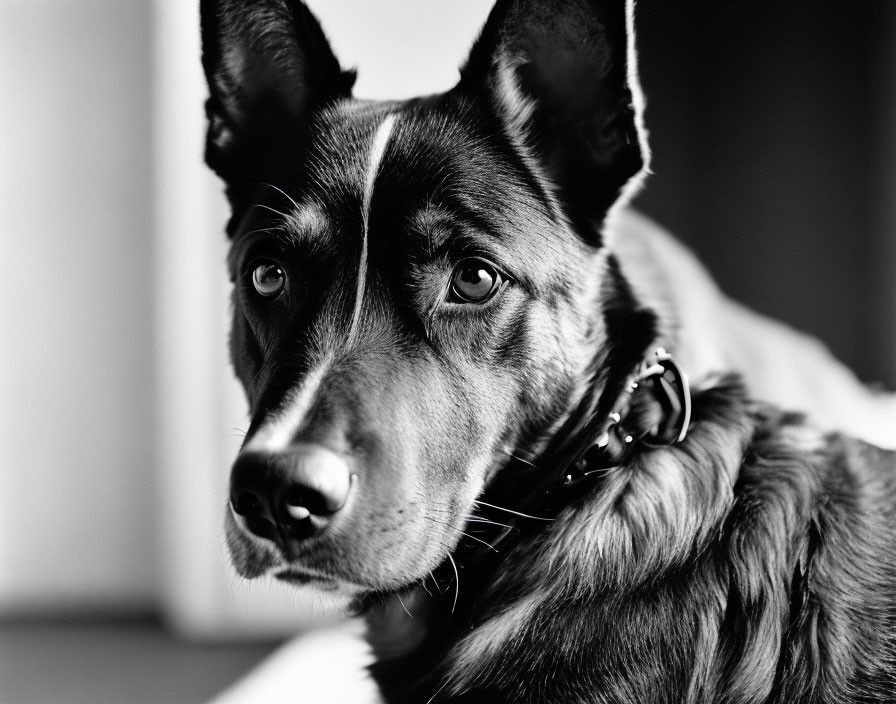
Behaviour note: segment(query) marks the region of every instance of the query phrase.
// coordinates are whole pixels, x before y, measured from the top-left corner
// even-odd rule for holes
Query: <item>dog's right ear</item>
[[[206,109],[209,122],[206,147],[206,162],[225,180],[232,205],[236,206],[258,182],[270,177],[280,155],[293,153],[292,148],[299,144],[314,112],[340,98],[349,96],[355,76],[353,71],[342,71],[317,20],[300,0],[201,0],[202,60],[210,91]]]

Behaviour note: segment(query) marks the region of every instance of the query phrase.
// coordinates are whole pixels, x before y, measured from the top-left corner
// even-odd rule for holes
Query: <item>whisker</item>
[[[448,558],[452,565],[454,570],[455,576],[455,596],[454,601],[451,612],[453,614],[456,608],[458,599],[459,591],[459,575],[457,567],[455,562],[450,552],[448,554]]]
[[[512,514],[531,519],[549,522],[555,520],[552,518],[538,517],[498,506],[482,501],[474,501],[475,504],[485,506]]]
[[[436,512],[440,514],[447,515],[452,515],[455,513],[451,509],[439,507],[427,507],[427,512]]]
[[[454,528],[453,524],[440,520],[439,519],[428,515],[424,514],[420,517],[429,521],[439,525],[445,526],[450,528]]]
[[[494,546],[483,540],[466,532],[461,530],[459,531],[460,535],[464,536],[482,544],[497,552],[499,551]],[[445,526],[450,528],[454,528],[453,525],[439,520],[430,516],[423,515],[424,520],[428,520],[436,524]]]
[[[395,594],[399,601],[402,607],[408,615],[409,617],[413,619],[412,615],[405,605],[402,599],[401,598],[400,593],[396,592]]]
[[[511,525],[506,524],[479,517],[475,517],[471,515],[464,516],[468,522],[475,523],[479,523],[497,526],[505,528],[512,529]]]
[[[483,540],[476,537],[465,532],[461,531],[462,535],[486,546],[495,552],[500,552],[494,546]]]
[[[519,456],[514,454],[505,448],[501,451],[510,457],[519,461],[535,469],[539,469],[539,467],[533,463]]]
[[[436,588],[440,595],[444,595],[444,593],[441,588],[441,587],[438,582],[433,573],[431,569],[428,574],[429,574],[429,576],[432,580]]]
[[[285,191],[273,184],[267,183],[262,183],[265,185],[276,190],[288,199],[297,210],[299,209],[298,203],[288,194]]]
[[[257,207],[265,209],[281,217],[285,220],[289,220],[290,216],[276,209],[265,204],[256,203],[249,207]]]
[[[464,531],[461,530],[457,532],[462,536],[466,537],[483,544],[496,552],[498,552],[494,546],[479,538]],[[451,524],[445,523],[437,520],[431,517],[424,517],[436,524],[445,526],[451,528],[456,528]],[[443,546],[445,545],[439,541]]]
[[[280,225],[276,225],[272,227],[263,228],[259,228],[246,233],[242,236],[247,238],[253,235],[263,233],[282,232],[282,228]]]
[[[449,684],[450,680],[446,679],[440,687],[426,703],[427,704],[431,704],[445,688]]]

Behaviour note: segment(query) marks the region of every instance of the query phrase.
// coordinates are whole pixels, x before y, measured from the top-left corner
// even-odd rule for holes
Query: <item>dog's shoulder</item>
[[[505,567],[482,599],[472,629],[462,635],[447,658],[447,689],[464,701],[590,701],[588,692],[603,691],[610,701],[654,701],[655,692],[667,692],[667,701],[806,701],[870,701],[896,692],[891,673],[896,659],[896,511],[896,454],[848,437],[819,430],[802,416],[749,400],[741,384],[728,380],[696,395],[693,431],[683,446],[648,452],[603,477],[593,493],[565,509],[552,524],[518,544],[505,558]]]

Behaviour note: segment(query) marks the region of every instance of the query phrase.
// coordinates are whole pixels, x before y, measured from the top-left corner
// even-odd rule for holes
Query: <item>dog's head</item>
[[[632,191],[647,167],[632,43],[631,0],[498,1],[454,88],[445,94],[403,102],[363,102],[351,98],[353,73],[342,71],[313,15],[297,0],[203,0],[203,61],[210,87],[207,161],[225,181],[232,208],[230,265],[233,284],[232,360],[251,404],[252,423],[232,474],[226,533],[237,571],[249,577],[272,573],[285,579],[359,593],[400,589],[423,578],[455,548],[477,497],[515,452],[536,452],[578,402],[608,346],[607,301],[623,295],[602,232],[609,210]]]

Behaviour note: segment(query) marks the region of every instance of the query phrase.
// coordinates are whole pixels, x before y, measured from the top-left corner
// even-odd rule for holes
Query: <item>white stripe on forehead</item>
[[[379,171],[380,165],[397,119],[397,113],[390,113],[383,120],[378,127],[374,135],[368,157],[362,202],[362,248],[359,265],[355,302],[348,335],[348,344],[353,343],[360,316],[366,283],[368,251],[369,217],[375,181]]]

